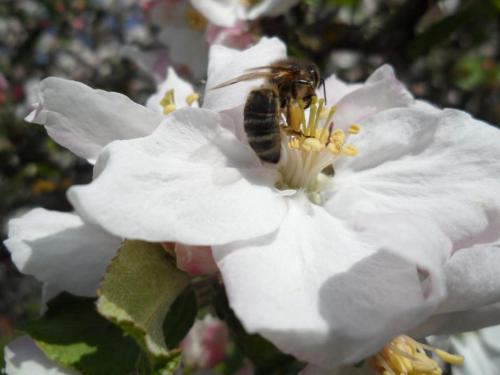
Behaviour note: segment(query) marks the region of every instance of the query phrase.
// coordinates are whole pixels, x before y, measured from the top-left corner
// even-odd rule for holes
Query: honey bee
[[[281,154],[281,143],[280,120],[282,114],[286,116],[291,100],[302,100],[305,108],[309,106],[317,88],[322,84],[324,88],[324,80],[320,78],[319,69],[313,62],[292,58],[287,58],[275,62],[267,66],[263,66],[250,69],[246,73],[211,88],[216,89],[228,86],[243,81],[265,78],[265,82],[262,86],[251,91],[247,97],[244,109],[244,127],[250,146],[261,160],[267,162],[275,164],[279,162]]]

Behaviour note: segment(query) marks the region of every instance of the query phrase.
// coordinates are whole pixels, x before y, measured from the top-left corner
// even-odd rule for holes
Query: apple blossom
[[[441,110],[415,101],[386,66],[379,69],[362,86],[349,87],[333,77],[325,82],[329,109],[321,99],[307,112],[298,107],[298,121],[287,122],[288,132],[283,130],[283,158],[277,166],[263,165],[246,143],[242,130],[241,111],[247,92],[258,83],[247,82],[215,90],[209,89],[251,67],[268,64],[264,43],[252,50],[261,52],[262,61],[242,59],[249,51],[239,52],[218,46],[212,50],[203,108],[182,108],[165,117],[149,137],[112,142],[100,153],[95,170],[95,180],[89,185],[70,188],[68,196],[78,212],[117,236],[157,242],[173,242],[198,246],[210,246],[223,278],[230,304],[248,332],[261,334],[282,350],[308,363],[327,369],[361,360],[379,351],[394,336],[411,331],[426,335],[446,328],[451,316],[456,316],[454,329],[461,330],[460,317],[473,315],[476,310],[498,311],[500,277],[491,271],[498,262],[498,229],[500,181],[495,177],[500,171],[500,139],[498,130],[456,110]],[[285,49],[274,39],[266,45],[276,44],[274,51]],[[482,323],[472,318],[464,321],[476,326]],[[332,165],[334,174],[323,172]]]
[[[299,0],[226,0],[222,1],[212,0],[191,0],[191,4],[212,23],[219,26],[229,27],[234,26],[239,20],[253,20],[265,16],[277,16],[284,13],[290,8],[298,3]]]
[[[449,330],[458,331],[498,322],[500,280],[494,267],[498,263],[499,171],[499,133],[495,129],[457,110],[441,110],[414,100],[386,65],[378,70],[363,85],[347,85],[332,76],[326,80],[327,107],[322,97],[305,112],[298,103],[283,135],[283,158],[277,166],[263,165],[246,143],[241,113],[247,93],[260,82],[246,82],[216,90],[209,89],[242,73],[245,69],[265,65],[286,55],[284,46],[277,39],[263,39],[256,47],[240,52],[216,45],[211,49],[206,92],[201,109],[187,106],[166,115],[134,104],[121,95],[96,91],[77,83],[55,79],[44,80],[40,107],[30,118],[44,125],[55,140],[87,159],[98,159],[94,170],[95,180],[89,185],[71,188],[68,196],[82,219],[79,226],[92,225],[116,238],[142,239],[153,242],[174,242],[191,250],[211,248],[228,294],[230,304],[248,332],[261,334],[282,350],[322,370],[354,363],[381,350],[394,336],[409,332],[419,337]],[[156,110],[172,105],[170,95]],[[335,174],[324,172],[331,166]]]

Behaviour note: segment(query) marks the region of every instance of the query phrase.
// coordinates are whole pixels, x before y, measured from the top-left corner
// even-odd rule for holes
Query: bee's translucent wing
[[[269,71],[251,71],[253,72],[246,73],[217,85],[209,89],[213,90],[221,88],[243,81],[245,81],[269,77],[270,73]]]

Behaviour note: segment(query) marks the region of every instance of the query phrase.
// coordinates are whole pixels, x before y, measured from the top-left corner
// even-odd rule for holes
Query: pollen
[[[198,12],[194,9],[194,8],[190,7],[186,10],[185,15],[185,19],[186,23],[191,29],[199,31],[203,31],[206,28],[207,24],[207,20]]]
[[[174,91],[175,90],[171,89],[167,91],[166,92],[163,97],[160,101],[160,105],[163,109],[163,113],[166,115],[172,112],[176,109]]]
[[[282,128],[282,152],[279,167],[282,177],[279,185],[287,188],[304,189],[312,197],[311,201],[315,203],[320,202],[318,188],[324,185],[317,181],[323,180],[323,171],[333,168],[336,160],[340,157],[355,157],[358,152],[355,146],[347,143],[351,136],[356,136],[361,130],[360,125],[352,124],[346,130],[336,128],[333,119],[336,110],[336,106],[326,107],[325,100],[313,97],[307,110],[301,100],[293,101],[288,105],[286,111],[283,115]]]
[[[464,360],[461,356],[451,354],[444,351],[418,342],[406,335],[402,335],[397,337],[390,342],[377,354],[372,358],[371,363],[373,368],[378,375],[441,375],[442,371],[437,362],[426,353],[431,352],[435,354],[445,362],[454,365],[461,365]]]
[[[199,99],[199,94],[195,92],[192,93],[186,96],[185,100],[188,106],[193,106],[191,105]]]

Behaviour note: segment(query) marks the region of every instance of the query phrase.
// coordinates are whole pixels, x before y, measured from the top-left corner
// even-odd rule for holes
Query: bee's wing
[[[209,89],[213,90],[221,88],[243,81],[253,80],[256,79],[269,77],[270,73],[269,71],[251,71],[253,72],[246,73],[217,85]]]

